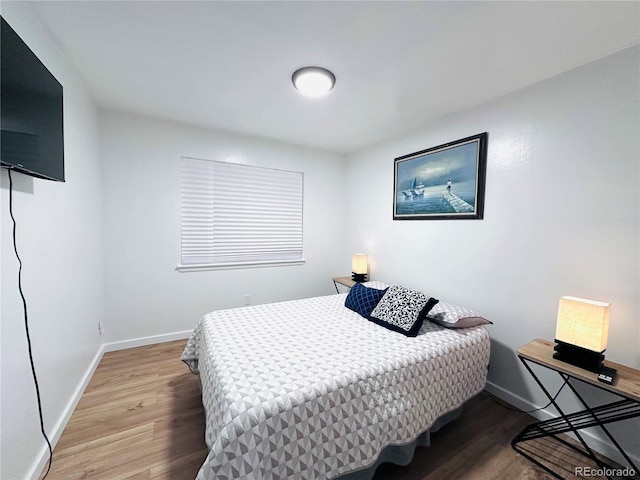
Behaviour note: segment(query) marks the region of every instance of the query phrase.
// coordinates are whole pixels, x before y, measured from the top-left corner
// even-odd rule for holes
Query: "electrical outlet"
[[[100,320],[98,323],[98,330],[101,337],[105,332],[105,330],[102,322]]]
[[[251,305],[251,294],[248,293],[244,295],[244,305],[246,306]]]

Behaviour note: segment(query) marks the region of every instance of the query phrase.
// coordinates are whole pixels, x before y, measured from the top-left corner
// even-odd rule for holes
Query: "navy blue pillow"
[[[346,307],[358,313],[364,317],[368,317],[377,304],[387,291],[387,289],[381,290],[365,287],[361,283],[356,283],[351,289],[345,301],[345,307]]]

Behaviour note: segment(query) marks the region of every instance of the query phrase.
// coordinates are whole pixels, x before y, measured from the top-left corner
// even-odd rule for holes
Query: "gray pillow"
[[[466,328],[481,325],[492,324],[492,322],[483,317],[480,313],[470,309],[440,301],[429,312],[427,318],[431,321],[447,328]]]

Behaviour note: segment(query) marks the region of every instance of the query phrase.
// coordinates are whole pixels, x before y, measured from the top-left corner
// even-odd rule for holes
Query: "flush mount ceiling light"
[[[309,66],[298,69],[292,74],[292,82],[296,89],[306,96],[317,97],[327,94],[334,86],[336,78],[334,74],[325,68],[313,66]]]

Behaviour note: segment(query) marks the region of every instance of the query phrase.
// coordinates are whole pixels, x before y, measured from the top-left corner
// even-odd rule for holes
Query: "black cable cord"
[[[23,305],[25,329],[30,362],[35,388],[37,400],[41,432],[47,444],[49,452],[49,458],[47,470],[42,479],[43,480],[47,477],[51,467],[53,454],[51,444],[45,430],[39,386],[37,378],[33,356],[29,330],[27,308],[27,303],[22,288],[21,282],[22,262],[18,254],[16,238],[16,223],[12,209],[12,193],[13,187],[12,183],[11,170],[7,169],[9,180],[9,211],[13,224],[13,239],[14,251],[19,264],[18,277],[18,287]]]
[[[567,384],[569,379],[565,379],[563,383],[558,390],[551,400],[545,406],[537,408],[532,410],[524,411],[513,407],[507,404],[500,399],[494,395],[485,390],[482,392],[504,408],[514,411],[527,414],[533,413],[547,408],[556,400],[560,393]]]

